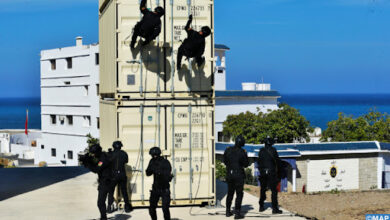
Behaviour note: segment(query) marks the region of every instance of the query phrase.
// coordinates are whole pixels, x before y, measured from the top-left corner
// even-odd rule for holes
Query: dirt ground
[[[279,193],[278,196],[280,206],[292,212],[310,219],[330,220],[365,219],[365,214],[390,214],[390,190],[372,190],[374,191],[356,192],[337,192],[329,193],[331,192],[313,194],[293,193]],[[244,186],[245,191],[259,197],[259,187],[248,185]],[[267,201],[271,202],[271,192],[267,190]]]

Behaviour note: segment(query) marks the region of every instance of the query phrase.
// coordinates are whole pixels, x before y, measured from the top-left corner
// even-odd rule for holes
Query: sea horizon
[[[351,115],[355,118],[367,113],[373,109],[382,113],[390,113],[390,93],[379,93],[375,94],[371,93],[329,93],[331,94],[317,93],[308,94],[300,93],[281,93],[281,98],[277,100],[280,103],[285,103],[299,110],[299,111],[310,123],[314,127],[319,127],[324,130],[327,126],[327,122],[338,119],[338,113],[342,112],[346,115]],[[0,97],[0,129],[24,129],[27,108],[29,111],[29,129],[41,129],[40,97]]]

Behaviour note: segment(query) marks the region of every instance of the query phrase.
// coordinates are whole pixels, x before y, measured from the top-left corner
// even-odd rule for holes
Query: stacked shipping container
[[[193,28],[199,31],[201,26],[208,25],[213,31],[213,0],[147,0],[147,7],[151,10],[158,6],[165,7],[165,14],[162,18],[162,30],[158,38],[143,48],[137,43],[135,49],[130,49],[130,44],[133,26],[142,18],[139,8],[140,0],[99,0],[100,72],[100,116],[101,124],[100,133],[101,143],[104,148],[110,147],[112,142],[118,139],[123,142],[125,151],[129,154],[129,193],[134,206],[147,206],[153,178],[145,176],[145,170],[151,157],[148,153],[150,148],[154,146],[160,147],[163,153],[171,163],[175,177],[171,183],[171,191],[172,205],[198,204],[205,203],[214,204],[215,198],[214,119],[214,51],[213,34],[206,39],[205,57],[206,61],[204,65],[198,68],[193,61],[183,61],[183,68],[178,72],[175,67],[178,47],[186,37],[184,27],[190,14],[194,15]]]

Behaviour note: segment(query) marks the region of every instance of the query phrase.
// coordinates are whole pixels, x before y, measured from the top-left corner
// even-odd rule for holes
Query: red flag
[[[25,128],[25,134],[28,135],[28,108],[26,111],[26,115]]]

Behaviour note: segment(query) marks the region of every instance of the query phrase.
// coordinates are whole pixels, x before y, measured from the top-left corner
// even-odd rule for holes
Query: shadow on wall
[[[172,51],[170,47],[165,50],[158,46],[152,44],[152,43],[146,46],[141,46],[143,41],[141,39],[134,49],[130,48],[132,55],[132,60],[127,62],[134,63],[138,63],[137,57],[141,52],[142,62],[146,70],[153,73],[158,74],[161,79],[166,83],[171,79],[171,70],[176,67],[171,65],[170,59]],[[207,77],[204,69],[205,67],[205,63],[199,67],[197,66],[195,61],[192,62],[192,69],[193,73],[190,73],[188,60],[187,62],[184,56],[182,62],[183,62],[182,69],[177,73],[180,81],[184,80],[187,86],[192,92],[207,91],[211,89],[212,80],[211,75]],[[132,69],[133,72],[139,72],[139,67]],[[174,62],[177,62],[177,53],[174,57]],[[147,73],[144,73],[146,79],[147,77]]]
[[[60,182],[65,180],[70,179],[89,172],[90,171],[83,167],[46,167],[44,168],[18,168],[0,169],[0,201],[31,191],[48,186],[52,184]]]

